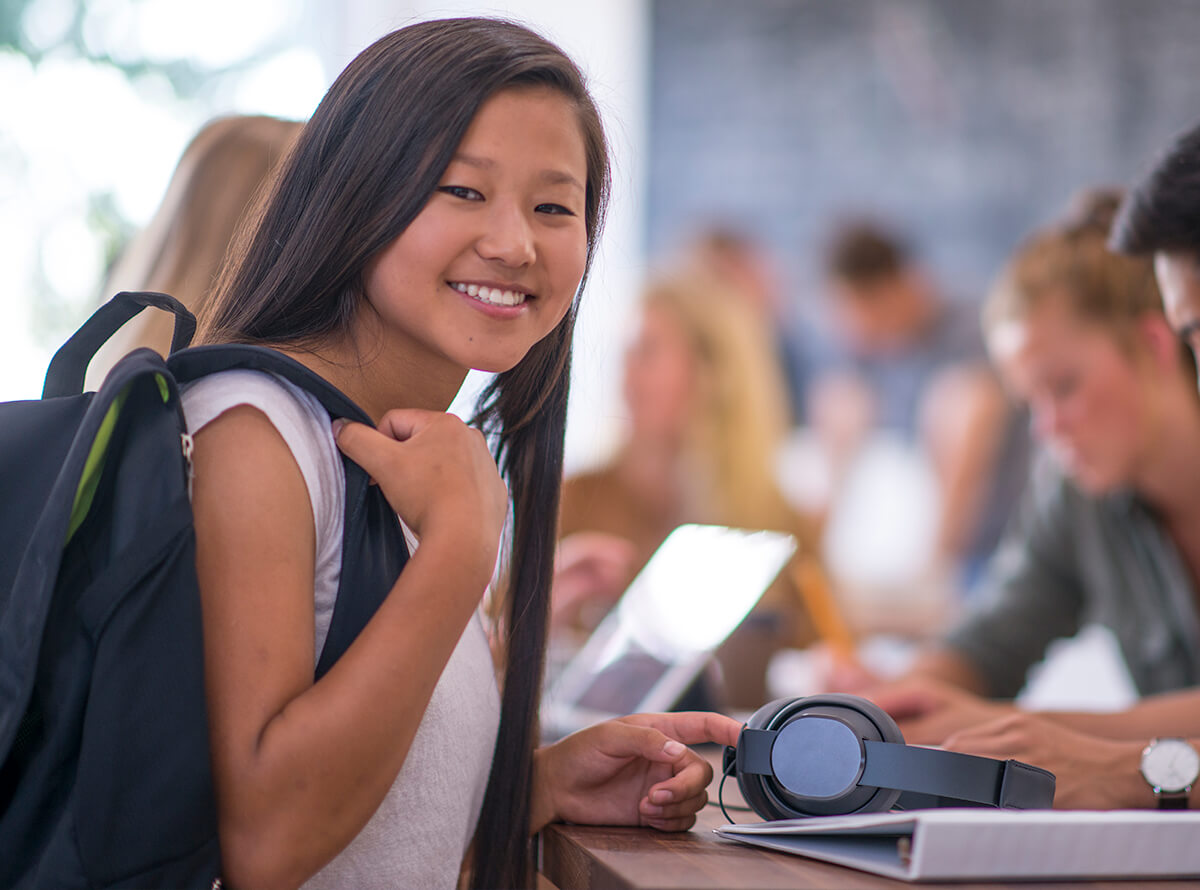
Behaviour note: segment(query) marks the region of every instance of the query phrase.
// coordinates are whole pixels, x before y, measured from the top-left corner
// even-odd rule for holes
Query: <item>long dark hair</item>
[[[298,139],[255,226],[248,229],[201,320],[200,342],[262,342],[311,348],[346,330],[364,293],[363,273],[371,258],[402,233],[428,201],[480,105],[498,90],[529,85],[549,86],[570,99],[577,112],[587,152],[585,218],[588,241],[587,268],[593,258],[609,191],[608,153],[599,115],[578,69],[558,47],[518,24],[494,19],[465,18],[424,22],[393,32],[364,50],[338,77]],[[562,322],[512,369],[496,376],[480,397],[474,421],[487,433],[512,496],[514,509],[505,630],[506,665],[499,736],[476,836],[473,882],[476,887],[517,887],[530,881],[530,794],[558,508],[576,298]]]

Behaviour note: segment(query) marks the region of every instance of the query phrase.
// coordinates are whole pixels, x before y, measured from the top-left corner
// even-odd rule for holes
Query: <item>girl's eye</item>
[[[540,204],[535,208],[536,212],[557,215],[566,215],[573,216],[575,215],[573,211],[559,204],[547,203]]]
[[[459,198],[466,200],[482,200],[483,196],[477,190],[466,187],[451,185],[447,185],[438,187],[438,191]]]

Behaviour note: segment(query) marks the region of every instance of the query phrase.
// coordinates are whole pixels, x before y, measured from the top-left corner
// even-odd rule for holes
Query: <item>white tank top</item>
[[[463,856],[473,835],[490,770],[499,719],[500,703],[488,641],[478,611],[467,626],[436,687],[401,770],[379,808],[352,843],[303,886],[308,890],[343,888],[455,888]],[[326,637],[336,598],[341,563],[345,483],[340,456],[333,439],[329,416],[315,397],[279,377],[259,371],[233,370],[211,375],[183,388],[182,404],[190,433],[195,433],[228,409],[246,403],[265,413],[290,448],[309,490],[316,532],[314,607],[315,620],[314,667]],[[418,545],[415,536],[404,526],[410,552]]]

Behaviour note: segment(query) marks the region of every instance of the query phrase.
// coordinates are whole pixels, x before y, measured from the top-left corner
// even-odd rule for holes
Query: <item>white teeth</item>
[[[457,282],[452,282],[451,285],[455,290],[486,303],[495,305],[514,306],[522,304],[526,300],[527,294],[520,292]]]

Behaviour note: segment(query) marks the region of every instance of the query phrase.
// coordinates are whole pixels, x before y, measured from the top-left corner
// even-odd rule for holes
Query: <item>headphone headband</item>
[[[898,806],[905,809],[934,806],[980,805],[993,807],[1027,809],[1048,807],[1053,803],[1054,777],[1045,770],[1014,760],[1002,761],[990,758],[908,745],[868,741],[864,742],[866,754],[862,783],[903,791]],[[938,803],[929,803],[926,798],[938,798]]]

